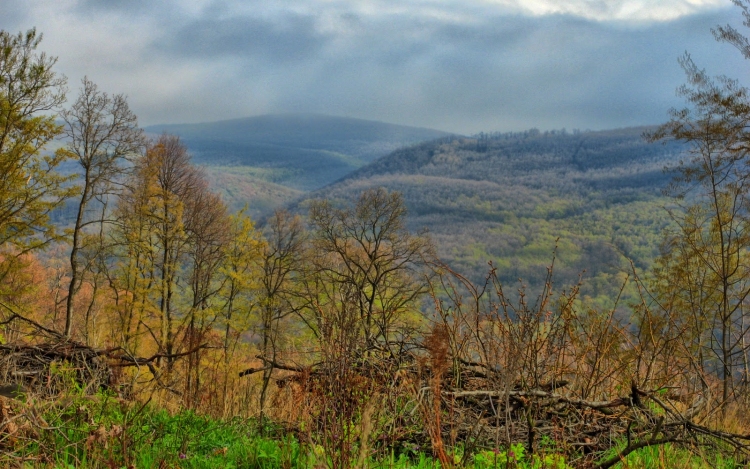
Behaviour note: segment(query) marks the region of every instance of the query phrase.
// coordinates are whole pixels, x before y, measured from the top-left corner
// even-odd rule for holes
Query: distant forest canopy
[[[542,286],[557,243],[556,281],[562,285],[574,285],[583,272],[583,293],[603,303],[610,303],[619,289],[632,260],[637,268],[648,269],[658,254],[662,232],[671,222],[665,207],[671,202],[662,193],[674,176],[666,169],[677,164],[684,155],[685,145],[679,142],[649,143],[642,136],[653,128],[637,127],[617,130],[577,132],[528,130],[524,132],[478,134],[472,138],[451,136],[400,149],[354,172],[337,183],[312,193],[306,199],[324,198],[343,204],[367,188],[382,187],[402,193],[408,210],[408,225],[413,230],[427,229],[437,245],[440,257],[478,282],[485,275],[490,261],[497,267],[500,280],[510,287],[522,279],[533,287]],[[307,200],[296,203],[297,210],[304,211]]]

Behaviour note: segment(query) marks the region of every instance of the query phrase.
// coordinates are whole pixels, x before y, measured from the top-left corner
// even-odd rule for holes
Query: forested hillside
[[[340,182],[315,192],[311,196],[342,201],[350,200],[364,189],[381,186],[402,193],[408,209],[408,223],[412,230],[427,229],[437,244],[440,257],[478,281],[487,271],[487,262],[492,261],[503,283],[513,284],[520,278],[537,286],[543,283],[557,238],[559,246],[556,270],[560,283],[575,284],[579,274],[586,270],[584,292],[604,301],[615,293],[631,258],[640,269],[646,269],[658,253],[659,239],[669,219],[664,207],[669,201],[661,194],[672,178],[663,168],[677,163],[685,147],[678,143],[658,144],[645,142],[643,135],[647,128],[630,128],[600,132],[541,132],[534,130],[520,133],[482,134],[475,138],[450,137],[400,149],[355,172]]]
[[[145,128],[151,135],[166,132],[180,136],[190,151],[196,164],[208,166],[215,187],[222,192],[230,205],[237,208],[248,203],[253,214],[267,213],[268,209],[282,206],[301,191],[317,189],[347,175],[352,171],[403,146],[448,135],[441,131],[357,119],[310,114],[278,114],[199,124],[158,125]]]

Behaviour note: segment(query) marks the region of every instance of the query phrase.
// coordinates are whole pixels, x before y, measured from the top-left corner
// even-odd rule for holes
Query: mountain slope
[[[684,148],[675,142],[664,145],[646,143],[641,136],[645,128],[569,134],[532,132],[484,135],[479,138],[446,138],[398,150],[354,172],[339,182],[310,195],[345,202],[366,188],[381,186],[402,192],[409,212],[409,223],[412,229],[428,228],[443,258],[478,281],[487,270],[487,262],[492,261],[504,283],[512,285],[520,278],[537,287],[543,284],[547,266],[557,242],[556,277],[564,284],[576,283],[579,274],[585,269],[588,280],[584,292],[594,298],[614,297],[631,258],[639,268],[647,268],[657,254],[661,231],[671,223],[662,207],[670,201],[660,194],[671,178],[662,168],[676,162]]]
[[[314,190],[341,178],[358,168],[400,147],[449,135],[445,132],[365,120],[309,114],[282,114],[260,116],[216,122],[195,124],[159,125],[146,128],[147,132],[154,134],[165,132],[179,135],[193,155],[194,163],[210,166],[221,166],[231,173],[232,167],[249,167],[262,169],[260,179],[296,190]]]

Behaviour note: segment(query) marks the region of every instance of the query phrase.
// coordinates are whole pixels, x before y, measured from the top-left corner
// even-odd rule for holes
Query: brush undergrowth
[[[311,469],[326,466],[327,457],[322,447],[303,443],[273,426],[266,427],[265,437],[258,434],[256,421],[241,419],[220,420],[198,415],[189,411],[171,414],[154,406],[126,402],[107,395],[69,398],[52,403],[13,402],[11,406],[18,422],[16,433],[11,435],[6,427],[0,434],[0,467],[47,468],[206,468]],[[550,447],[541,455],[528,455],[519,443],[504,451],[480,450],[465,458],[456,458],[456,467],[479,469],[567,469],[574,467]],[[697,456],[671,445],[643,449],[630,455],[617,467],[636,468],[734,469],[741,466],[719,456],[707,457]],[[436,469],[441,467],[438,461],[422,452],[413,452],[367,461],[365,466],[375,469]],[[20,423],[22,415],[27,418],[27,424]]]

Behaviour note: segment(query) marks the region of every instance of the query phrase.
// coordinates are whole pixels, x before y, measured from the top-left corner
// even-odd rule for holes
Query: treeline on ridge
[[[440,257],[469,275],[477,283],[483,278],[489,261],[493,261],[503,284],[513,285],[522,279],[535,289],[544,286],[546,266],[557,244],[557,279],[564,284],[574,284],[582,273],[587,280],[582,294],[610,305],[622,285],[622,274],[630,269],[630,260],[640,269],[649,269],[658,255],[663,230],[670,226],[670,220],[663,208],[670,201],[661,193],[674,176],[664,168],[676,166],[686,147],[678,141],[669,141],[664,144],[646,142],[642,134],[654,128],[632,128],[602,132],[540,132],[536,130],[512,133],[480,134],[476,138],[447,137],[401,149],[358,170],[335,184],[312,193],[310,199],[320,197],[343,202],[351,199],[364,189],[379,187],[401,192],[408,210],[408,225],[413,230],[428,229],[436,244]],[[304,208],[304,200],[296,205]]]

